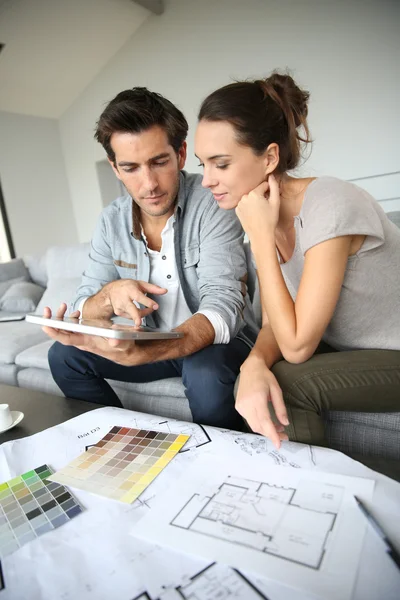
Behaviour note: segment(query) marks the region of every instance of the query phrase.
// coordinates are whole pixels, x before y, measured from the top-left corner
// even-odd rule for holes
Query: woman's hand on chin
[[[251,242],[260,241],[264,240],[266,236],[274,236],[276,227],[279,219],[280,199],[279,184],[275,177],[271,174],[266,181],[262,183],[248,194],[243,196],[236,208],[236,213],[241,223]]]
[[[239,413],[247,422],[252,431],[268,437],[274,444],[279,449],[282,440],[288,440],[288,436],[284,433],[284,426],[289,424],[286,410],[280,387],[274,375],[262,360],[249,357],[242,367],[236,400],[235,408]],[[279,423],[274,423],[271,417],[268,402],[272,402]]]

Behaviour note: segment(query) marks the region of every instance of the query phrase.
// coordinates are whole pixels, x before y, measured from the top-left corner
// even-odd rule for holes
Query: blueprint
[[[231,569],[219,563],[211,569],[210,561],[191,554],[181,553],[169,547],[163,547],[140,540],[140,550],[135,557],[135,567],[140,576],[140,583],[147,596],[152,600],[157,599],[164,600],[175,597],[177,593],[182,594],[182,589],[187,585],[189,589],[194,589],[189,585],[193,581],[207,581],[202,578],[203,574],[212,575],[215,588],[215,598],[219,600],[230,599],[234,585],[227,586],[226,583],[234,573],[239,573],[239,579],[235,577],[232,581],[240,581],[241,585],[237,587],[242,595],[232,597],[241,599],[245,590],[248,591],[249,585],[256,589],[261,595],[269,600],[313,600],[317,598],[308,592],[303,594],[299,589],[294,589],[270,579],[256,577],[239,569]],[[210,598],[215,599],[211,592],[211,583],[207,587]],[[243,599],[247,600],[246,594]],[[182,600],[182,595],[178,597]]]
[[[188,597],[192,600],[214,600],[212,593],[215,588],[218,600],[232,597],[232,590],[237,588],[242,595],[233,598],[259,598],[243,594],[254,590],[270,600],[309,600],[316,597],[327,599],[333,597],[327,590],[337,591],[336,597],[345,600],[351,581],[340,581],[339,571],[355,573],[359,554],[357,540],[362,538],[358,512],[351,514],[353,522],[346,528],[346,510],[350,488],[368,501],[368,494],[358,486],[350,487],[346,477],[339,480],[317,472],[330,461],[330,470],[344,469],[350,475],[377,476],[357,463],[334,451],[284,442],[279,450],[261,436],[200,426],[126,410],[109,407],[87,413],[30,437],[5,443],[0,446],[0,481],[4,481],[46,462],[57,471],[103,437],[115,424],[175,433],[190,433],[191,439],[168,466],[132,505],[125,505],[76,489],[74,493],[85,508],[85,513],[58,530],[52,531],[5,558],[1,566],[5,589],[0,592],[1,600],[114,600],[131,600],[138,597],[163,600]],[[221,486],[237,485],[235,479],[246,480],[247,490],[242,496],[250,507],[250,497],[259,494],[259,509],[265,501],[272,502],[273,498],[263,498],[267,486],[297,490],[298,494],[284,497],[288,520],[292,509],[300,507],[304,512],[307,498],[301,494],[300,476],[344,490],[341,499],[335,494],[336,503],[325,498],[320,512],[336,514],[335,521],[326,538],[310,544],[306,564],[297,561],[296,553],[289,554],[283,529],[273,528],[274,523],[261,516],[264,550],[242,544],[232,544],[221,537],[209,538],[208,534],[171,524],[189,500],[197,494],[208,498],[207,510],[214,509]],[[170,546],[171,539],[156,540],[164,546],[131,535],[149,515],[157,521],[160,509],[171,492],[178,500],[168,506],[168,524],[180,542],[172,550]],[[375,576],[368,586],[379,585],[383,597],[398,600],[387,592],[392,589],[395,575],[389,569],[392,565],[380,547],[376,547],[373,561],[362,563],[362,582],[379,565],[380,579]],[[386,506],[389,498],[392,503],[392,514],[396,515],[398,500],[396,484],[382,476],[380,506]],[[253,524],[247,522],[251,513],[243,511],[234,518],[245,520],[251,535]],[[307,572],[312,589],[301,580],[298,570]],[[182,536],[194,536],[195,543],[186,547]],[[199,543],[198,539],[214,541],[210,548]],[[356,600],[367,600],[368,594],[355,595]],[[199,510],[195,527],[204,520]],[[209,589],[210,596],[199,596],[203,589]],[[234,547],[235,552],[226,551],[224,543]],[[201,555],[193,556],[193,547],[201,551]],[[286,587],[287,581],[293,581],[295,589]],[[234,528],[235,524],[227,522],[223,528]],[[278,562],[287,566],[282,571],[276,566]],[[272,571],[268,570],[269,561],[275,561]],[[324,521],[324,536],[330,525]],[[221,471],[220,460],[227,467]],[[281,476],[273,476],[277,468]],[[363,485],[372,485],[366,478]],[[281,555],[273,554],[276,547]],[[347,529],[348,539],[343,539]]]
[[[202,533],[248,547],[316,569],[320,569],[328,540],[339,512],[345,488],[313,481],[300,481],[296,489],[243,479],[229,477],[210,498],[195,494],[170,523],[175,526]]]
[[[223,600],[227,599],[244,600],[269,600],[266,596],[238,570],[216,563],[212,563],[193,575],[183,580],[178,584],[169,586],[162,591],[157,597],[153,596],[146,590],[133,600]]]
[[[231,466],[205,457],[196,461],[196,473],[183,479],[163,496],[162,501],[153,503],[151,514],[145,516],[132,531],[133,535],[158,544],[164,544],[182,552],[194,552],[204,558],[220,561],[255,575],[292,581],[299,587],[326,598],[350,598],[366,525],[358,511],[352,494],[356,494],[369,501],[373,491],[373,483],[367,480],[331,475],[314,471],[268,467],[262,479],[259,471],[249,459]]]

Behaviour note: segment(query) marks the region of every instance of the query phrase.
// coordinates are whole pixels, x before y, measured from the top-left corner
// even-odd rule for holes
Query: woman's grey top
[[[367,192],[355,185],[332,177],[321,177],[316,179],[307,187],[300,213],[295,218],[296,243],[294,253],[288,262],[281,264],[282,272],[291,296],[295,300],[303,270],[305,253],[312,247],[329,239],[347,235],[366,235],[365,240],[360,249],[355,255],[349,257],[340,295],[334,314],[323,337],[324,342],[339,350],[368,349],[391,349],[400,350],[400,230],[387,217],[380,205]]]

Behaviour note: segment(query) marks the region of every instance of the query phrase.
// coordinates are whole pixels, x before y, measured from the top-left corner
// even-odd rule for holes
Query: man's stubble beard
[[[170,202],[159,211],[155,210],[154,212],[152,211],[147,210],[143,207],[139,207],[141,211],[142,211],[149,216],[156,217],[161,217],[167,214],[171,209],[171,208],[175,203],[176,195],[173,200],[174,201]]]
[[[129,192],[134,201],[137,205],[140,211],[142,211],[146,214],[151,217],[161,217],[167,214],[176,203],[179,189],[179,171],[178,176],[176,182],[175,188],[173,192],[167,205],[163,207],[160,211],[155,210],[154,212],[146,210],[146,208],[141,206],[135,199],[133,195]]]

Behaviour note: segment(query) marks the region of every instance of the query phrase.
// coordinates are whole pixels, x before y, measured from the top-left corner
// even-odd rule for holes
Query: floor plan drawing
[[[299,482],[296,488],[277,486],[262,482],[233,477],[227,477],[212,497],[195,493],[169,524],[171,525],[243,546],[269,554],[318,570],[321,566],[340,507],[344,491],[342,487],[320,482]]]
[[[182,582],[178,585],[172,586],[164,590],[155,600],[227,600],[231,599],[240,600],[269,600],[264,594],[239,571],[218,563],[213,563],[191,577],[188,581]],[[152,600],[147,590],[133,600]]]
[[[184,600],[223,600],[226,598],[234,598],[246,600],[269,600],[239,571],[226,566],[214,563],[196,575],[192,577],[191,581],[176,588],[176,590]],[[171,600],[166,597],[159,600]],[[178,600],[178,595],[175,599]]]

